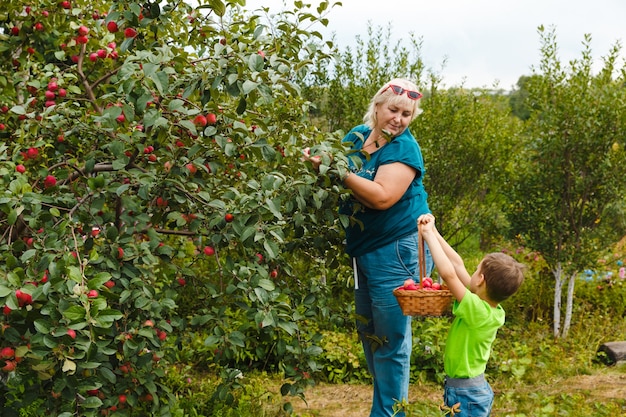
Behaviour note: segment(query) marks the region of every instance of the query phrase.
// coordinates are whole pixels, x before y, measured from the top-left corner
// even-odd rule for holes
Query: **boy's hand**
[[[417,221],[417,222],[420,227],[420,229],[424,234],[433,230],[435,226],[435,218],[432,214],[428,213],[429,214],[424,214],[419,217]]]

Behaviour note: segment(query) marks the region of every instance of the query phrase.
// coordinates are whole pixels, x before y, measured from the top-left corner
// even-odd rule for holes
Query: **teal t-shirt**
[[[344,214],[353,215],[358,221],[346,228],[346,252],[351,256],[356,257],[372,251],[416,231],[416,220],[421,214],[430,213],[427,201],[428,196],[423,185],[423,178],[425,171],[423,159],[419,145],[407,127],[403,133],[377,151],[371,154],[369,160],[364,153],[356,152],[362,163],[358,170],[351,160],[351,169],[355,174],[373,181],[379,167],[386,164],[400,162],[416,169],[417,173],[406,192],[396,204],[386,210],[377,210],[368,208],[359,203],[356,199],[352,198],[340,207],[340,212]],[[342,141],[347,142],[352,142],[352,149],[358,151],[371,133],[371,129],[365,125],[360,125],[352,129]],[[361,133],[362,139],[355,133]]]
[[[468,290],[462,300],[454,302],[452,311],[455,316],[447,338],[444,355],[444,369],[447,376],[454,378],[470,378],[481,375],[485,370],[498,329],[505,323],[505,312],[499,304],[495,309],[477,295]]]

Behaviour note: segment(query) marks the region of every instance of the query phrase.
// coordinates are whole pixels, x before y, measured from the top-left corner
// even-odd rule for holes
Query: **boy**
[[[483,258],[474,274],[471,277],[465,268],[463,260],[453,248],[444,240],[435,227],[435,218],[430,213],[418,217],[418,225],[424,240],[429,248],[439,275],[445,282],[455,298],[452,311],[455,317],[448,335],[444,355],[444,368],[446,375],[444,390],[444,403],[442,407],[452,415],[477,417],[490,415],[494,394],[484,375],[485,369],[498,328],[504,324],[506,314],[499,304],[516,292],[523,281],[523,271],[525,266],[504,253],[490,253]]]

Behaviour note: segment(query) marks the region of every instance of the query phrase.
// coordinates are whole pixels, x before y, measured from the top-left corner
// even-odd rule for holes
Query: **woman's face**
[[[412,118],[413,110],[413,106],[410,104],[405,104],[402,102],[398,104],[392,104],[388,102],[377,104],[377,113],[376,111],[377,121],[376,128],[379,130],[385,130],[391,133],[392,137],[398,136],[400,134],[406,129]]]

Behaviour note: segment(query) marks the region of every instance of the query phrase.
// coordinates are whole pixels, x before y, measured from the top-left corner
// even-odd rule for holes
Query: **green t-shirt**
[[[495,309],[477,295],[468,290],[462,300],[454,302],[452,311],[455,316],[447,338],[444,356],[444,368],[446,375],[452,378],[472,378],[484,373],[498,329],[505,323],[505,312],[499,304]]]

